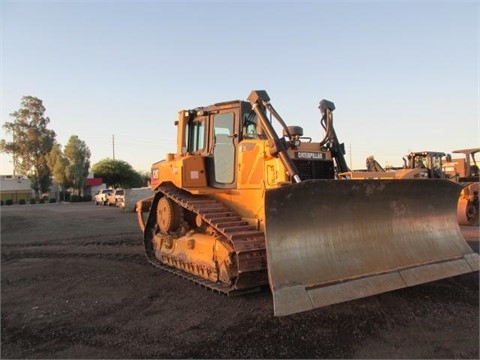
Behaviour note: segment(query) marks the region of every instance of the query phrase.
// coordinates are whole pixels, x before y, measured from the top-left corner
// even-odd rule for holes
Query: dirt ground
[[[274,317],[271,295],[268,288],[259,293],[230,298],[210,291],[149,265],[143,253],[142,238],[133,213],[126,213],[117,208],[97,206],[90,203],[1,206],[1,358],[305,358],[479,358],[479,273],[473,273],[280,318]],[[478,252],[478,228],[462,228],[469,243]]]

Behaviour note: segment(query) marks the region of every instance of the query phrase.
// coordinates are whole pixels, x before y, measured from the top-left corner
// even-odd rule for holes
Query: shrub
[[[93,197],[92,199],[92,195],[86,195],[83,197],[83,201],[87,202],[92,201]]]
[[[44,204],[45,202],[44,198],[40,198],[39,200],[39,204]]]
[[[32,197],[29,201],[30,204],[36,204],[36,200],[33,198]]]
[[[0,206],[3,206],[4,205],[4,201],[2,199],[0,202]]]
[[[82,200],[81,196],[77,195],[70,195],[70,202],[81,202]]]
[[[56,203],[56,199],[54,198],[50,198],[49,201],[49,203]]]
[[[24,199],[20,199],[19,201],[19,205],[25,205],[26,204],[26,200]]]
[[[11,199],[7,199],[5,202],[6,205],[13,205],[13,200]]]

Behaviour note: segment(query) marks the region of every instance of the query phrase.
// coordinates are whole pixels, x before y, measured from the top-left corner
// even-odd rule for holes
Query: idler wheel
[[[182,215],[181,207],[167,197],[163,197],[158,201],[157,212],[157,223],[160,231],[164,233],[168,233],[177,229],[178,229],[181,223],[181,213]]]

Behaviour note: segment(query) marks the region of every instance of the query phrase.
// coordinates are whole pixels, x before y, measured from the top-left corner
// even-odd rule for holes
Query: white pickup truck
[[[114,191],[107,195],[107,204],[110,206],[115,206],[123,208],[124,206],[124,189],[115,189]]]
[[[95,205],[99,205],[101,204],[105,206],[108,204],[108,195],[114,192],[113,191],[112,189],[102,189],[98,191],[97,192],[94,197],[94,203]]]

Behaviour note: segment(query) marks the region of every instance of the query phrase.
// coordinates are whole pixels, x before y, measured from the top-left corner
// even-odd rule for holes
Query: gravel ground
[[[1,207],[1,358],[322,358],[479,358],[479,276],[477,272],[280,318],[274,317],[271,295],[267,288],[258,293],[232,298],[217,294],[149,265],[143,253],[142,238],[133,213],[126,213],[117,208],[96,206],[91,203],[6,206]],[[478,252],[479,228],[461,228],[470,245]]]

